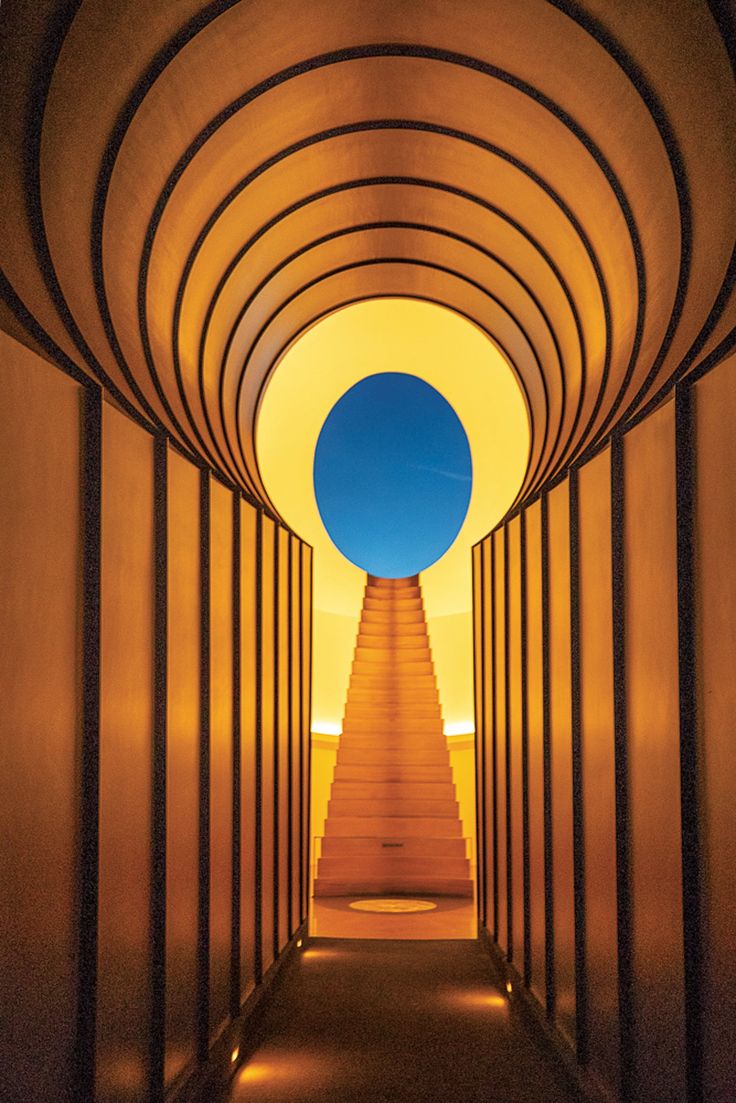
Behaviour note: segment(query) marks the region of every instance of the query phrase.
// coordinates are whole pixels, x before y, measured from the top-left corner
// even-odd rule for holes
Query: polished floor
[[[265,1014],[256,1046],[249,1054],[243,1046],[243,1062],[234,1072],[229,1093],[217,1103],[376,1103],[570,1103],[575,1099],[552,1064],[537,1050],[522,1029],[514,1009],[495,982],[489,958],[478,941],[432,941],[311,939],[289,964]]]
[[[312,936],[324,938],[436,940],[449,939],[474,939],[477,935],[476,907],[472,898],[431,896],[425,894],[417,899],[433,903],[432,910],[411,914],[381,914],[357,911],[350,905],[368,897],[322,897],[313,899],[309,930]]]

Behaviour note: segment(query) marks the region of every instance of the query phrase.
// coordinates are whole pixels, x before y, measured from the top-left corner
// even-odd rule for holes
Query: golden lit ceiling
[[[270,368],[299,333],[341,304],[384,295],[429,299],[460,312],[493,337],[522,379],[532,419],[532,452],[523,493],[530,493],[622,419],[657,401],[677,377],[732,344],[736,319],[736,93],[727,45],[734,41],[725,6],[690,0],[574,3],[561,0],[245,0],[203,4],[198,0],[86,0],[78,5],[30,0],[2,5],[0,168],[3,198],[0,325],[73,371],[78,367],[105,383],[114,398],[263,499],[254,450],[255,411]]]

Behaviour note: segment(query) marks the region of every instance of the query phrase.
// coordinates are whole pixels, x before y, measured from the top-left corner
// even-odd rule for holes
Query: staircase
[[[418,576],[405,579],[382,579],[368,575],[325,831],[314,887],[315,896],[408,894],[472,897],[472,882],[450,765]]]

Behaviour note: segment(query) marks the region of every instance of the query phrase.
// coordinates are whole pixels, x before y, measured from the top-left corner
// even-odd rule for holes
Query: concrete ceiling
[[[523,382],[532,424],[531,460],[521,494],[528,495],[621,422],[660,400],[679,376],[733,345],[736,320],[736,89],[730,57],[735,35],[728,5],[690,0],[585,0],[309,0],[218,0],[85,0],[81,3],[18,0],[2,5],[0,174],[3,198],[0,325],[73,372],[80,370],[99,379],[118,402],[266,502],[253,449],[255,414],[270,369],[298,334],[343,303],[385,295],[424,298],[461,312],[493,337]]]

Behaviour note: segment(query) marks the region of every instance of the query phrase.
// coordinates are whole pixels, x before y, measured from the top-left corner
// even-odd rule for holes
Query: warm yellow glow
[[[474,840],[476,828],[476,789],[475,766],[475,743],[466,736],[455,736],[447,740],[450,759],[462,824],[463,837]]]
[[[529,452],[529,426],[523,395],[505,359],[481,331],[459,315],[433,304],[403,298],[367,301],[339,310],[313,327],[290,348],[275,369],[260,405],[256,429],[256,445],[261,477],[274,506],[297,533],[314,546],[315,593],[314,709],[322,724],[340,725],[366,575],[346,560],[330,541],[317,510],[312,474],[315,447],[324,419],[340,396],[362,378],[381,371],[403,371],[420,377],[438,390],[455,409],[467,433],[473,461],[473,488],[468,514],[457,539],[442,559],[422,574],[422,584],[444,715],[448,723],[460,723],[472,712],[471,546],[501,518],[521,487]]]
[[[323,948],[310,948],[305,950],[302,956],[302,960],[308,961],[321,960],[329,960],[341,957],[341,951],[335,949]]]
[[[502,996],[492,995],[485,997],[485,1005],[488,1007],[502,1008],[506,1006],[505,1001]]]
[[[302,939],[298,939],[296,943],[297,948],[301,948],[303,944],[303,940]]]
[[[456,565],[462,576],[467,572],[467,607],[466,611],[440,616],[431,616],[431,577],[433,572],[442,566],[443,560],[422,575],[422,584],[428,612],[428,628],[445,721],[449,725],[464,723],[468,716],[472,714],[473,702],[473,668],[470,560],[471,552],[467,547],[467,563]]]
[[[350,908],[358,911],[385,914],[410,914],[430,911],[438,908],[435,902],[418,900],[385,898],[381,899],[362,900],[354,901],[349,904]]]
[[[337,738],[331,736],[324,739],[313,738],[311,752],[311,818],[310,831],[313,839],[323,835],[328,808],[331,786],[333,780],[339,742]]]
[[[340,723],[327,720],[314,720],[311,729],[313,734],[320,735],[341,735],[342,727]]]
[[[231,1054],[231,1063],[234,1064],[236,1063],[239,1057],[240,1053],[239,1047],[236,1046],[233,1050]]]
[[[262,1062],[253,1062],[240,1072],[238,1082],[242,1084],[258,1083],[268,1079],[273,1076],[273,1071],[272,1067]]]
[[[511,982],[507,980],[506,986],[506,990],[509,995],[513,992],[513,987]]]
[[[507,1008],[508,1004],[504,997],[496,992],[482,989],[451,991],[447,996],[448,1002],[466,1008],[471,1008],[481,1010],[497,1009],[499,1010]]]
[[[320,1086],[334,1085],[336,1079],[343,1080],[349,1074],[344,1055],[329,1051],[309,1053],[301,1049],[297,1053],[271,1047],[263,1050],[263,1056],[254,1059],[239,1071],[236,1080],[238,1088],[245,1087],[254,1088],[252,1098],[259,1098],[258,1086],[263,1085],[268,1098],[272,1098],[273,1085],[280,1084],[284,1098],[298,1097],[304,1090],[299,1085],[309,1085],[310,1090]]]
[[[470,721],[465,720],[461,720],[456,722],[445,722],[444,727],[444,733],[446,737],[465,736],[471,736],[475,734],[474,724]]]

